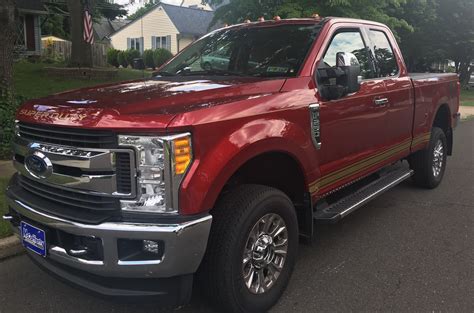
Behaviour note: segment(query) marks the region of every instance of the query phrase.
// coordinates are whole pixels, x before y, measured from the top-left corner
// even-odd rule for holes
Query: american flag
[[[83,35],[84,37],[84,41],[92,45],[94,42],[93,26],[92,17],[90,13],[88,8],[85,8],[84,13],[84,31]]]

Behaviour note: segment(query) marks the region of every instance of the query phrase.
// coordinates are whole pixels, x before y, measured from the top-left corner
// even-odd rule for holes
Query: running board
[[[341,199],[327,207],[319,211],[315,211],[313,214],[313,219],[320,224],[331,224],[335,223],[373,199],[399,184],[413,175],[413,171],[408,169],[397,169],[399,170],[392,171],[386,174],[374,181],[362,187],[351,194]]]

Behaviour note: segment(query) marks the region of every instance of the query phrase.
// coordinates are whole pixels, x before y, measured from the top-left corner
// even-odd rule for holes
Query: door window
[[[371,47],[374,51],[377,67],[377,77],[390,77],[398,75],[398,67],[396,59],[393,50],[385,33],[381,31],[375,30],[369,30],[369,36],[371,43]]]
[[[327,50],[323,59],[324,65],[328,67],[336,67],[336,56],[338,52],[346,52],[353,53],[357,58],[360,64],[361,68],[361,75],[364,79],[373,78],[374,74],[369,57],[370,56],[369,51],[365,45],[360,32],[356,30],[349,31],[345,31],[337,33],[333,38]]]

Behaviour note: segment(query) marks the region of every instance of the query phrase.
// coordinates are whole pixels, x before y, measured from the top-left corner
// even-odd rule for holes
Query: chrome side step
[[[330,224],[338,222],[339,220],[348,215],[368,202],[399,184],[413,175],[413,171],[408,169],[397,169],[399,170],[392,171],[386,174],[374,181],[362,187],[354,192],[323,209],[313,212],[313,218],[317,223],[324,224]]]

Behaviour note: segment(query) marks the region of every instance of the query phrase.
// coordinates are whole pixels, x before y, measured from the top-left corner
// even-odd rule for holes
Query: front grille
[[[53,216],[77,222],[96,225],[106,221],[121,220],[121,212],[118,208],[118,203],[114,210],[105,210],[106,207],[112,209],[112,203],[105,204],[102,197],[95,198],[95,196],[82,198],[81,196],[64,192],[57,188],[53,188],[37,182],[32,183],[32,180],[20,175],[15,175],[7,191],[8,198],[16,199],[26,205],[40,212]],[[96,205],[88,205],[86,209],[81,205],[86,202],[89,204],[96,203]],[[81,200],[76,202],[75,198],[81,198]],[[54,194],[50,192],[54,190]]]
[[[56,203],[58,204],[65,205],[74,209],[98,211],[114,211],[119,209],[119,200],[114,198],[108,197],[98,196],[90,194],[86,194],[69,191],[39,183],[23,176],[20,176],[20,184],[24,189],[37,196]]]
[[[13,192],[16,197],[37,210],[69,220],[92,224],[121,218],[121,212],[120,199],[133,199],[136,195],[136,185],[134,169],[135,163],[135,153],[130,149],[123,149],[118,146],[116,134],[108,131],[95,131],[53,126],[48,128],[44,126],[24,123],[17,123],[18,136],[14,138],[14,164],[19,173]],[[52,168],[49,175],[40,179],[33,175],[25,166],[26,157],[33,153],[40,153],[49,161]]]
[[[92,131],[88,130],[54,126],[54,127],[23,123],[18,123],[18,129],[19,135],[23,138],[29,141],[62,145],[73,147],[88,148],[116,148],[118,144],[117,137],[113,132],[107,131]]]

